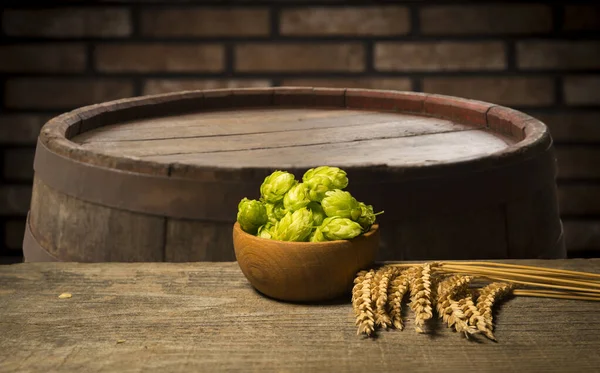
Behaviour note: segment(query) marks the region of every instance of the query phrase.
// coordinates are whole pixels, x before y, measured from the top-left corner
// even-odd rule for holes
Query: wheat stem
[[[477,273],[485,275],[491,274],[492,275],[509,275],[518,278],[538,280],[546,281],[548,283],[560,285],[566,285],[589,286],[595,288],[600,292],[600,283],[577,280],[561,279],[562,278],[540,276],[536,275],[531,275],[498,269],[491,269],[479,267],[464,266],[451,264],[443,265],[442,268],[446,268],[452,270],[464,271],[473,274]]]
[[[513,294],[516,295],[533,297],[550,298],[564,299],[579,300],[596,301],[600,301],[600,297],[593,295],[584,295],[580,293],[558,292],[550,292],[535,290],[515,289],[517,290],[513,290]]]
[[[550,283],[538,282],[533,282],[521,280],[516,278],[497,276],[492,272],[488,274],[488,273],[479,272],[476,276],[493,280],[507,282],[516,284],[527,285],[537,287],[543,287],[555,289],[572,290],[572,291],[589,292],[596,293],[600,294],[600,289],[594,289],[560,285]],[[443,267],[437,270],[449,273],[456,273],[467,274],[474,275],[473,271],[465,269],[455,269],[445,268]]]
[[[456,264],[472,266],[480,266],[503,267],[517,269],[523,269],[541,272],[553,273],[567,275],[580,278],[583,277],[589,277],[595,279],[600,280],[600,274],[593,273],[552,268],[541,267],[522,265],[511,264],[494,262],[490,262],[466,261],[460,261],[458,262],[441,262],[442,265],[452,264]]]

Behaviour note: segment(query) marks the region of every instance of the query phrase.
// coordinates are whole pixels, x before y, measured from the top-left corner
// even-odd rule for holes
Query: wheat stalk
[[[375,325],[373,307],[372,308],[371,290],[372,292],[373,279],[375,272],[374,270],[370,270],[365,275],[360,285],[360,289],[356,301],[356,310],[357,314],[356,319],[356,324],[358,327],[357,335],[363,333],[369,336],[374,332]]]
[[[410,293],[410,307],[415,314],[415,330],[420,333],[424,333],[425,323],[433,317],[432,302],[439,317],[451,328],[468,337],[480,333],[495,341],[493,333],[493,307],[503,297],[512,292],[513,295],[579,300],[600,301],[600,275],[573,271],[498,263],[480,262],[433,262],[420,264],[388,264],[376,270],[362,271],[357,274],[352,292],[352,301],[359,333],[371,336],[377,327],[403,329],[403,324],[401,314],[403,297]],[[473,291],[475,278],[479,282],[489,280],[496,281],[478,290],[479,295],[476,300]]]
[[[437,298],[436,307],[438,312],[438,316],[450,327],[454,327],[457,332],[461,332],[467,336],[478,333],[478,329],[469,324],[469,312],[473,311],[469,309],[469,305],[465,299],[455,300],[454,298],[466,291],[473,278],[468,276],[460,275],[455,275],[447,278],[439,283],[437,291]]]
[[[472,294],[469,294],[460,300],[464,302],[462,310],[468,320],[469,325],[474,327],[488,338],[492,340],[497,341],[493,334],[491,326],[486,322],[485,318],[474,303]]]
[[[409,285],[411,301],[409,306],[415,314],[415,330],[420,333],[425,333],[424,327],[426,321],[432,318],[433,314],[431,298],[431,265],[428,263],[424,263],[416,272],[414,278],[410,281]]]
[[[352,291],[352,300],[351,300],[355,314],[356,316],[360,315],[360,311],[359,307],[362,299],[362,292],[363,282],[368,271],[363,270],[363,271],[358,272],[354,280],[354,285]]]
[[[477,308],[479,312],[483,317],[486,329],[490,331],[490,334],[493,330],[493,306],[502,298],[511,292],[514,287],[514,284],[504,283],[491,283],[480,290],[480,294],[477,300]]]
[[[396,329],[403,330],[404,326],[402,320],[401,313],[403,296],[407,293],[409,285],[409,271],[400,272],[398,269],[396,275],[392,280],[390,284],[390,294],[388,298],[389,312],[392,324]]]
[[[375,311],[375,324],[384,328],[388,328],[392,323],[391,317],[386,308],[388,301],[390,282],[397,274],[397,269],[393,267],[384,267],[379,270],[380,274],[375,282],[377,290],[377,295],[375,301],[376,310]]]

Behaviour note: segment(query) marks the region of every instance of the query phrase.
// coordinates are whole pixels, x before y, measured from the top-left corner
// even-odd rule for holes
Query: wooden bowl
[[[357,272],[370,266],[374,261],[379,245],[379,228],[375,224],[370,231],[354,239],[314,243],[310,242],[287,242],[261,238],[244,232],[236,221],[233,230],[233,240],[237,261],[244,275],[255,289],[272,298],[288,301],[320,301],[336,298],[351,290],[354,278]]]

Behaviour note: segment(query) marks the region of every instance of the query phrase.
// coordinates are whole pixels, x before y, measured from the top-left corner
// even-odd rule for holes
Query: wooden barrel
[[[52,260],[89,262],[104,261],[233,261],[232,230],[240,198],[256,198],[263,178],[276,169],[291,170],[298,177],[311,166],[336,165],[348,171],[351,194],[385,212],[380,218],[381,234],[380,260],[527,258],[564,258],[565,252],[556,198],[556,163],[550,135],[544,124],[518,111],[488,103],[445,96],[403,92],[347,89],[302,88],[269,88],[263,89],[207,90],[134,98],[85,107],[52,119],[42,129],[36,151],[34,188],[24,244],[26,261]]]

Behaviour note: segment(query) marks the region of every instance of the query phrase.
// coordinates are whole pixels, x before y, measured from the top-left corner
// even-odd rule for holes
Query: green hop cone
[[[259,227],[257,235],[259,237],[267,239],[271,239],[273,234],[272,233],[273,228],[274,226],[275,225],[270,222],[268,222],[260,227]]]
[[[329,177],[322,175],[315,175],[309,179],[304,182],[307,188],[309,199],[316,202],[321,202],[324,197],[326,192],[330,191],[335,189],[331,180]]]
[[[265,206],[260,201],[254,200],[250,200],[247,198],[243,198],[238,205],[238,209],[237,220],[244,231],[251,234],[255,234],[260,226],[264,225],[268,220],[268,218]]]
[[[311,202],[308,196],[308,191],[306,187],[302,182],[293,186],[285,195],[283,201],[283,205],[286,210],[291,211],[295,211],[307,206]]]
[[[314,224],[317,226],[321,225],[324,219],[327,217],[321,205],[317,202],[311,202],[306,206],[312,211],[313,215]]]
[[[347,218],[355,221],[362,215],[362,211],[358,201],[348,192],[337,189],[325,193],[325,197],[321,202],[323,209],[328,217],[338,217]]]
[[[363,202],[359,202],[361,210],[361,214],[357,221],[360,224],[364,231],[368,231],[375,222],[376,220],[376,216],[374,212],[373,206],[364,204]]]
[[[309,241],[312,242],[324,242],[329,240],[324,236],[322,231],[320,227],[317,227],[311,234],[309,238]]]
[[[270,203],[265,203],[265,207],[267,212],[268,220],[273,224],[274,224],[282,218],[284,217],[287,211],[285,209],[282,202],[279,202],[274,204]]]
[[[313,225],[313,219],[312,212],[306,208],[302,208],[293,212],[289,212],[277,223],[272,231],[273,239],[283,241],[304,241],[308,238],[312,231]]]
[[[322,166],[308,170],[303,176],[303,181],[305,182],[311,179],[315,176],[324,176],[328,177],[331,181],[333,188],[331,189],[343,189],[348,186],[348,182],[347,173],[341,169],[336,167],[325,166]]]
[[[293,174],[282,171],[275,171],[265,179],[260,188],[261,197],[263,201],[270,203],[275,203],[283,200],[285,195],[297,182]]]
[[[362,228],[358,223],[347,218],[337,217],[330,217],[325,219],[323,223],[318,229],[320,229],[324,237],[330,240],[348,240],[354,238],[362,233]]]

